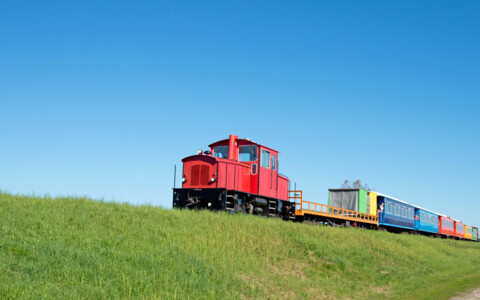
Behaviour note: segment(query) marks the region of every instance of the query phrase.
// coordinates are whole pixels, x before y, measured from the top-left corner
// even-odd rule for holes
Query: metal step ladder
[[[235,204],[236,200],[234,196],[235,195],[227,195],[226,198],[226,210],[231,212],[234,211],[235,211]]]
[[[268,216],[275,217],[277,214],[277,208],[276,201],[272,200],[269,200],[268,203],[269,209]]]

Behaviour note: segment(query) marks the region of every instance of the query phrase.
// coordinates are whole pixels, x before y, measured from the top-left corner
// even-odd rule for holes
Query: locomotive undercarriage
[[[243,193],[244,192],[216,188],[208,189],[182,189],[174,189],[173,198],[173,208],[180,208],[198,209],[223,210],[233,213],[241,213],[257,215],[268,217],[280,217],[284,219],[295,219],[295,204],[288,201],[265,197],[253,194]]]

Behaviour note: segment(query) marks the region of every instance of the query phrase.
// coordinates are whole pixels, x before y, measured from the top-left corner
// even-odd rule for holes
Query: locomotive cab
[[[190,156],[183,159],[182,189],[174,189],[173,207],[206,208],[220,210],[241,211],[268,216],[276,216],[283,213],[293,207],[288,201],[288,178],[278,173],[278,151],[272,149],[256,143],[248,139],[240,139],[233,134],[228,139],[219,141],[209,145],[210,151],[201,152],[197,155]]]

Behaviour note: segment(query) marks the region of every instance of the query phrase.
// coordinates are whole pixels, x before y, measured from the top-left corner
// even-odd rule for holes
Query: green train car
[[[472,227],[472,239],[473,241],[477,241],[477,242],[479,241],[478,232],[478,228],[476,227]]]

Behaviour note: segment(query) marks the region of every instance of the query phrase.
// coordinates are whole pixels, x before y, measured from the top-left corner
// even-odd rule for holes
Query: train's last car
[[[189,208],[236,211],[266,216],[281,216],[287,218],[294,215],[294,205],[288,201],[288,191],[289,179],[278,172],[278,151],[264,146],[247,139],[240,139],[234,135],[230,135],[229,139],[222,140],[209,145],[210,150],[203,152],[199,150],[198,154],[181,159],[183,163],[182,180],[182,188],[174,188],[173,195],[173,208]]]

